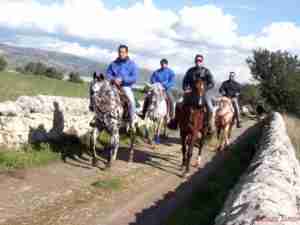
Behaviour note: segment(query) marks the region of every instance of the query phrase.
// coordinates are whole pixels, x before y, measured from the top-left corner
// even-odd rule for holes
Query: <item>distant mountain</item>
[[[9,68],[14,69],[18,67],[22,67],[29,62],[43,62],[49,66],[53,66],[66,73],[73,71],[77,71],[83,76],[90,76],[95,71],[103,72],[107,69],[107,64],[95,61],[90,59],[69,54],[62,53],[32,48],[26,48],[0,44],[0,55],[4,55],[8,61]],[[151,71],[144,69],[140,69],[140,77],[138,83],[142,83],[149,80],[150,75]]]

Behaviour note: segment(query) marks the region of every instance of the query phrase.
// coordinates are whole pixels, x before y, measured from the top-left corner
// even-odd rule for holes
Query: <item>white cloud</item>
[[[228,72],[234,70],[241,73],[242,81],[248,80],[250,76],[245,60],[251,49],[259,47],[266,47],[273,50],[280,49],[286,49],[300,52],[300,28],[292,23],[274,23],[264,28],[261,33],[241,37],[238,33],[238,26],[234,16],[227,14],[220,8],[213,5],[193,6],[187,6],[177,11],[158,9],[151,0],[137,1],[127,8],[116,7],[111,9],[107,8],[101,0],[66,0],[62,3],[53,3],[45,6],[36,0],[21,0],[17,1],[4,0],[0,2],[0,26],[21,30],[26,29],[53,35],[57,34],[76,38],[79,40],[69,42],[56,39],[31,40],[31,45],[49,49],[97,59],[107,62],[116,57],[115,49],[111,49],[107,44],[125,43],[129,45],[132,57],[142,66],[152,69],[157,68],[160,57],[168,57],[173,68],[182,74],[193,62],[194,55],[199,52],[205,55],[206,62],[216,76],[221,80],[227,77]],[[79,39],[84,39],[87,43],[91,40],[104,44],[90,44],[90,46],[82,45]]]

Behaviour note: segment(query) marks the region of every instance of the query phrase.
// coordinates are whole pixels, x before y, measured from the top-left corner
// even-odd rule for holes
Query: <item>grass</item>
[[[96,187],[97,188],[113,191],[117,191],[121,189],[122,185],[121,179],[117,177],[113,177],[115,178],[111,178],[104,180],[97,181],[93,183],[92,182],[92,186]]]
[[[24,148],[23,151],[16,151],[2,150],[0,153],[0,171],[3,170],[1,171],[20,169],[35,167],[41,166],[45,165],[49,163],[60,159],[59,154],[53,151],[52,150],[49,144],[41,144],[40,148],[39,149],[35,149],[34,147],[29,145]]]
[[[289,136],[294,146],[296,151],[296,155],[299,160],[300,160],[300,123],[300,118],[292,115],[284,115],[284,118],[285,120],[288,133]]]
[[[229,192],[237,182],[239,178],[246,169],[249,164],[253,151],[254,153],[255,144],[260,136],[259,128],[252,128],[248,135],[240,140],[236,145],[232,146],[230,150],[233,154],[227,159],[222,170],[210,176],[205,187],[203,187],[198,191],[193,194],[189,202],[183,207],[178,208],[173,215],[168,219],[167,225],[181,225],[194,224],[213,225],[215,218],[222,208]]]
[[[16,100],[20,96],[25,95],[29,96],[44,95],[50,95],[72,97],[88,97],[88,83],[79,84],[66,81],[58,80],[53,79],[41,76],[33,75],[27,75],[10,72],[0,72],[0,101],[12,100]]]
[[[45,95],[50,95],[70,97],[88,97],[88,90],[89,84],[85,82],[86,83],[75,83],[67,81],[61,80],[52,79],[47,77],[35,75],[27,75],[21,74],[14,72],[0,72],[0,102],[10,100],[14,101],[20,96],[24,95],[28,96]],[[135,94],[136,98],[139,99],[143,98],[143,92],[136,89]]]

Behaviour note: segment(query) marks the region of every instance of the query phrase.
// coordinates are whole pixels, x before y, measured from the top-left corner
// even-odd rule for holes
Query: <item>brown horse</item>
[[[195,92],[186,94],[185,98],[198,99],[203,102],[196,107],[192,104],[186,104],[176,105],[176,120],[179,124],[181,140],[182,148],[182,167],[181,165],[182,170],[185,169],[184,176],[188,175],[190,171],[190,167],[193,150],[194,146],[200,137],[199,145],[199,149],[197,165],[199,167],[201,159],[201,154],[204,143],[204,139],[206,135],[205,116],[207,111],[206,107],[204,103],[204,96],[205,90],[204,81],[198,79],[195,84]]]
[[[219,150],[222,151],[229,145],[229,140],[231,137],[232,130],[234,123],[235,119],[234,110],[231,99],[227,97],[221,97],[217,100],[218,104],[218,108],[216,112],[215,124],[217,131],[217,136],[220,141]]]

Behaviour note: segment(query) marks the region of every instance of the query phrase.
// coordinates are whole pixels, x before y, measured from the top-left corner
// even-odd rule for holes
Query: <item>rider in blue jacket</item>
[[[136,83],[138,75],[138,69],[135,63],[129,58],[128,53],[128,47],[125,45],[120,45],[119,49],[118,50],[119,55],[117,59],[111,63],[107,69],[107,70],[106,74],[108,79],[112,81],[117,86],[122,88],[128,98],[130,102],[130,106],[129,111],[131,121],[132,121],[135,115],[135,110],[136,112],[135,105],[136,105],[135,100],[134,94],[132,90],[132,85]]]
[[[175,83],[175,73],[168,67],[168,63],[167,59],[162,59],[160,62],[161,68],[155,71],[152,75],[150,80],[151,84],[156,83],[161,83],[165,90],[170,103],[170,117],[173,118],[174,112],[174,102],[173,97],[171,91],[172,87],[174,87]],[[147,98],[146,97],[145,101],[141,117],[144,118],[148,107],[149,105],[149,99]]]

